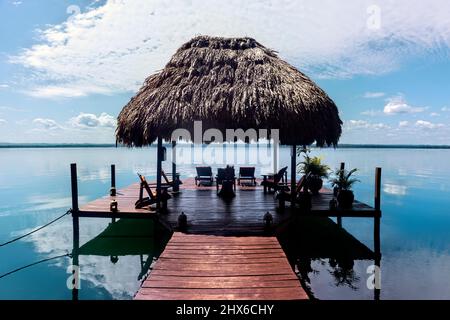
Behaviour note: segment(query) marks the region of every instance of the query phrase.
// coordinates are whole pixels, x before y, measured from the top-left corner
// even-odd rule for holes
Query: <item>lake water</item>
[[[312,152],[320,156],[334,169],[343,161],[350,167],[359,168],[358,178],[362,181],[355,186],[356,199],[373,204],[374,169],[378,166],[383,167],[382,190],[381,251],[381,299],[450,299],[450,150],[388,149],[319,149]],[[118,188],[137,181],[136,171],[152,177],[155,171],[155,149],[95,148],[47,148],[43,149],[0,149],[0,244],[44,224],[67,211],[71,205],[69,164],[75,161],[78,165],[80,204],[104,195],[109,189],[109,164],[116,163]],[[148,252],[141,252],[138,248],[130,255],[110,256],[106,248],[97,255],[80,255],[81,281],[80,299],[130,299],[137,290],[142,266],[159,249],[149,242]],[[66,285],[72,260],[68,256],[36,265],[0,279],[0,299],[72,299],[72,294]],[[17,242],[0,248],[0,275],[35,261],[65,254],[72,251],[72,220],[67,216],[50,226]],[[315,297],[322,299],[373,299],[373,292],[366,287],[367,269],[374,261],[357,260],[352,264],[349,277],[351,281],[339,281],[332,260],[318,259],[311,262],[312,269],[308,274],[310,287]],[[373,219],[345,218],[342,226],[366,246],[373,248]],[[108,219],[80,219],[80,244],[85,243],[94,238],[108,226]],[[279,165],[290,165],[289,149],[281,147]],[[183,177],[194,176],[194,167],[185,163],[178,168]]]

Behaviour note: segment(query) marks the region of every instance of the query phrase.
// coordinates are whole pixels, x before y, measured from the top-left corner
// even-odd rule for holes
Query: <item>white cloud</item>
[[[69,120],[73,127],[85,129],[86,128],[96,128],[100,127],[109,128],[116,128],[116,119],[112,116],[106,113],[101,113],[99,117],[94,114],[84,113],[80,113],[79,115]]]
[[[47,27],[41,31],[42,39],[35,45],[26,49],[18,56],[12,57],[11,61],[32,69],[42,79],[37,84],[38,89],[31,90],[30,94],[47,97],[55,96],[76,97],[89,94],[136,90],[148,75],[163,68],[177,48],[192,37],[199,34],[226,36],[249,36],[278,51],[280,56],[301,69],[318,77],[349,77],[362,74],[374,75],[388,72],[397,68],[404,62],[404,58],[436,51],[444,53],[436,56],[446,56],[450,45],[450,21],[448,17],[450,2],[445,0],[415,1],[366,0],[336,1],[328,0],[319,2],[288,0],[265,0],[193,1],[175,0],[168,5],[165,1],[119,1],[109,0],[95,8],[91,8],[59,25]],[[374,21],[374,13],[367,10],[374,2],[381,8],[379,28],[368,28],[368,22]]]
[[[414,107],[408,104],[404,98],[403,96],[399,95],[400,96],[393,97],[388,99],[388,103],[385,105],[384,109],[384,113],[387,114],[391,115],[398,114],[403,114],[418,113],[422,112],[426,110],[426,108],[420,107]]]
[[[409,121],[400,121],[399,123],[399,127],[403,128],[409,126],[410,122],[409,124]]]
[[[91,93],[99,93],[108,94],[109,92],[105,89],[100,87],[81,85],[82,84],[73,83],[72,85],[56,86],[42,86],[34,88],[26,93],[33,97],[42,98],[69,98],[82,97],[87,95]]]
[[[37,125],[41,128],[46,130],[50,130],[61,129],[62,127],[55,121],[51,119],[37,118],[33,120],[33,123]]]
[[[450,112],[450,107],[445,107],[441,108],[441,111],[444,112]]]
[[[378,115],[382,113],[383,112],[381,112],[377,110],[374,110],[370,109],[372,110],[368,110],[361,112],[361,116],[362,115],[373,117]]]
[[[5,84],[0,84],[0,89],[5,89],[9,88],[9,85]]]
[[[368,129],[377,130],[384,129],[388,129],[391,127],[383,123],[372,123],[367,121],[361,120],[350,120],[344,122],[344,129],[350,130],[359,129]]]
[[[436,117],[440,116],[440,114],[435,112],[433,112],[431,113],[430,114],[431,117]]]
[[[0,119],[0,125],[8,123],[7,122],[7,121],[3,119]]]
[[[380,98],[385,96],[385,93],[383,92],[366,92],[363,96],[364,98],[371,99],[376,98]]]
[[[445,126],[444,124],[438,123],[438,124],[427,121],[422,120],[418,120],[415,124],[415,126],[421,129],[431,130],[440,128],[444,128]]]
[[[22,4],[22,1],[14,1],[11,3],[15,6],[18,6]]]

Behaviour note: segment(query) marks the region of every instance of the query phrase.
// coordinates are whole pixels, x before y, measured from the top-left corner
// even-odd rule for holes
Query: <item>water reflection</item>
[[[372,261],[372,265],[376,266],[378,271],[381,265],[380,238],[380,229],[375,227],[374,242],[374,250],[370,249],[332,220],[324,217],[294,217],[278,231],[278,237],[288,257],[295,269],[303,286],[311,298],[316,298],[311,284],[315,284],[311,277],[325,279],[324,272],[328,273],[332,287],[355,291],[364,290],[373,290],[373,299],[379,300],[381,292],[378,288],[367,288],[368,278],[372,275],[374,279],[380,280],[371,274],[366,273],[367,277],[363,278],[360,270],[355,270],[355,261]]]
[[[147,274],[153,262],[162,252],[171,234],[168,230],[158,223],[149,219],[142,220],[128,219],[123,219],[116,221],[112,221],[103,231],[80,247],[79,244],[79,231],[78,218],[73,218],[73,239],[72,262],[72,269],[75,272],[80,269],[80,277],[81,281],[90,279],[94,284],[106,287],[110,283],[114,281],[119,283],[119,279],[107,279],[107,273],[105,273],[99,278],[98,264],[95,265],[95,270],[91,273],[91,269],[88,264],[79,261],[83,256],[92,257],[109,257],[109,266],[103,261],[104,268],[109,270],[114,269],[123,259],[125,264],[130,264],[129,257],[139,257],[138,273],[134,267],[132,272],[128,272],[128,276],[136,278],[131,283],[135,284],[137,281],[141,281]],[[79,300],[78,279],[74,279],[72,293],[72,300]],[[134,292],[126,289],[126,292],[118,290],[118,295],[114,298],[129,298],[137,290],[134,285]],[[108,292],[114,292],[110,288]],[[113,275],[117,275],[114,271]]]

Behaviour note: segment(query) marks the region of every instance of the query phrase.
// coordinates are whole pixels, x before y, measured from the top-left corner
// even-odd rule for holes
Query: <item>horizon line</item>
[[[116,145],[115,143],[16,143],[0,142],[0,148],[8,148],[12,149],[17,148],[82,148],[80,147],[89,148],[110,148],[115,147],[119,148],[127,147],[120,144]],[[406,144],[353,144],[346,143],[340,144],[335,149],[346,148],[362,148],[385,149],[450,149],[450,145]],[[322,147],[322,149],[333,148],[332,146],[328,147]],[[155,145],[151,145],[148,147],[155,147]],[[318,148],[315,146],[311,146],[311,148]],[[170,143],[165,143],[165,145],[170,145]],[[244,144],[241,143],[237,145]]]

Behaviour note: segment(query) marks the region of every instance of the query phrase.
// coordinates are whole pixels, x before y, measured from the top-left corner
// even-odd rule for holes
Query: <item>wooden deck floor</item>
[[[251,236],[264,234],[264,223],[263,218],[266,212],[270,212],[273,217],[273,225],[277,226],[293,214],[299,214],[298,212],[292,211],[288,205],[284,211],[277,210],[278,203],[273,194],[265,193],[260,185],[254,186],[237,186],[236,197],[226,200],[217,195],[215,186],[195,186],[193,179],[186,179],[181,187],[181,192],[172,195],[172,199],[168,200],[168,207],[166,212],[157,215],[153,208],[135,209],[134,204],[138,197],[139,191],[139,184],[134,184],[119,190],[116,197],[106,196],[81,206],[79,215],[84,217],[129,218],[155,218],[165,221],[176,230],[179,215],[183,212],[188,216],[188,224],[187,233],[196,234],[229,235],[242,235]],[[347,212],[339,211],[331,212],[328,208],[330,200],[332,196],[330,192],[325,191],[319,196],[313,197],[313,214],[325,216],[361,216],[374,217],[374,209],[364,204],[356,202],[353,210]],[[110,212],[109,206],[112,199],[117,200],[119,209],[117,213]]]
[[[152,271],[135,296],[136,300],[302,300],[308,298],[297,277],[292,270],[280,245],[275,237],[231,237],[196,235],[189,235],[178,233],[174,233],[166,248],[154,266]]]

